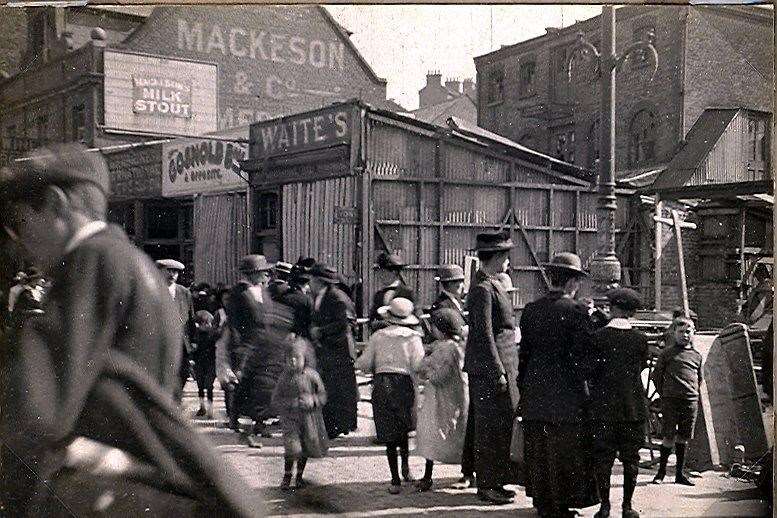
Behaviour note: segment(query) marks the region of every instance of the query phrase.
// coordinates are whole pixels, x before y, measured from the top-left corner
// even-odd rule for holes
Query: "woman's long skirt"
[[[327,402],[322,411],[324,421],[330,440],[357,429],[357,406],[359,399],[358,389],[352,359],[347,355],[335,355],[319,351],[318,359],[318,370],[323,382],[327,395]]]
[[[414,410],[415,398],[415,390],[412,378],[406,374],[384,373],[375,375],[373,379],[372,400],[374,422],[378,441],[382,443],[388,443],[399,442],[407,439],[409,432],[415,430],[415,414]]]
[[[595,481],[591,450],[590,437],[584,424],[572,423],[550,423],[531,421],[524,421],[526,473],[526,494],[533,499],[533,506],[541,512],[548,512],[553,510],[589,507],[599,502]]]
[[[510,444],[512,436],[513,414],[509,391],[498,392],[496,387],[470,377],[469,384],[471,401],[474,397],[474,457],[478,488],[483,489],[498,488],[518,481],[517,467],[510,459]]]

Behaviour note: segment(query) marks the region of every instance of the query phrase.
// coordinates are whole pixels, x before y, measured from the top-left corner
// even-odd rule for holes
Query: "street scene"
[[[0,7],[0,398],[0,515],[13,517],[186,516],[386,516],[695,517],[772,516],[773,499],[774,186],[773,173],[774,12],[772,5],[166,5],[12,6]]]

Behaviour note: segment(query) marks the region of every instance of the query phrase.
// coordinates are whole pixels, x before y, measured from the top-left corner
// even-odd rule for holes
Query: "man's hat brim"
[[[543,265],[545,268],[561,270],[577,274],[578,276],[585,277],[589,277],[589,273],[581,269],[577,268],[573,266],[556,263],[544,263]]]
[[[185,270],[184,264],[178,261],[170,259],[164,259],[160,260],[157,260],[156,263],[158,267],[163,268],[170,270],[174,270],[181,271]]]

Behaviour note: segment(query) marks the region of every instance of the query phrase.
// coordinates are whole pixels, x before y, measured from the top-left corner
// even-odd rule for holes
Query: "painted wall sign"
[[[164,58],[107,49],[104,53],[104,88],[105,124],[107,128],[168,134],[200,135],[218,130],[217,66],[213,64]]]
[[[323,7],[314,5],[266,5],[259,8],[250,5],[196,6],[159,6],[154,13],[123,45],[138,52],[159,53],[163,51],[173,57],[218,63],[218,131],[315,109],[356,98],[377,106],[384,106],[386,85],[365,64],[343,33],[330,18]]]
[[[247,189],[247,183],[241,176],[239,161],[247,158],[248,146],[245,144],[205,139],[179,139],[162,145],[162,196],[169,197]]]
[[[311,150],[349,142],[351,135],[351,111],[352,107],[345,105],[332,107],[313,112],[252,124],[250,130],[251,152],[251,159],[261,159],[268,156]]]
[[[191,81],[183,82],[172,79],[161,77],[133,76],[133,112],[137,114],[157,114],[161,116],[191,118]]]

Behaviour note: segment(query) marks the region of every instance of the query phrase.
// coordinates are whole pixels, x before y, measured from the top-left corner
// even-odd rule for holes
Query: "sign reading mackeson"
[[[240,175],[239,161],[246,158],[248,147],[244,144],[204,138],[200,139],[178,139],[162,145],[162,196],[169,197],[246,189],[247,183]]]
[[[347,143],[351,136],[351,106],[342,105],[311,112],[253,124],[250,126],[251,159],[259,159],[270,156],[292,153],[327,147],[337,144]]]

